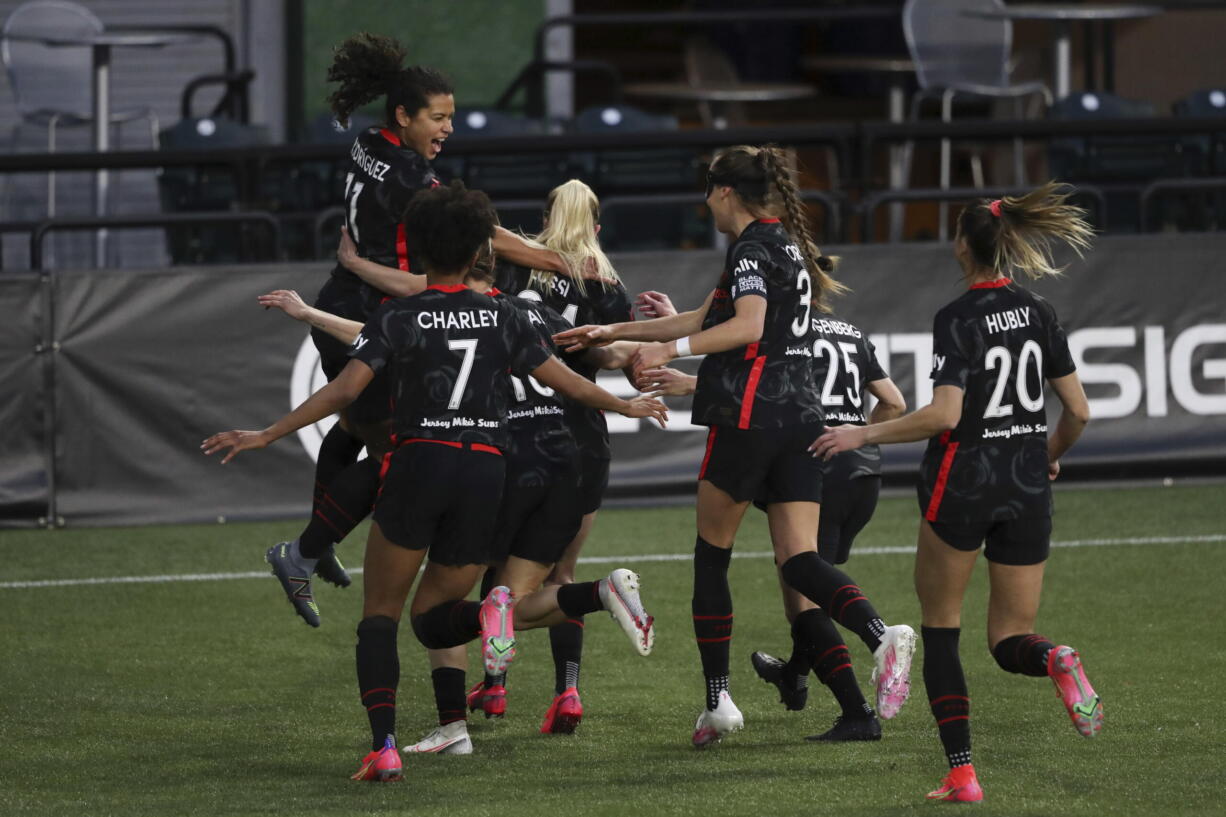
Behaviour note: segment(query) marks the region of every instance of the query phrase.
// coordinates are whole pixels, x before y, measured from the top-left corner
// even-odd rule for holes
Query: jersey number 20
[[[1015,391],[1018,400],[1026,411],[1034,413],[1042,410],[1044,403],[1042,380],[1042,349],[1035,340],[1031,339],[1024,343],[1018,359],[1018,368],[1015,386]],[[994,346],[988,350],[985,360],[985,368],[990,370],[999,369],[996,384],[984,414],[984,418],[999,418],[1013,415],[1013,405],[1007,403],[1001,404],[1012,367],[1012,357],[1006,346]],[[1027,363],[1033,361],[1036,374],[1036,379],[1039,384],[1037,396],[1030,396],[1027,375]]]

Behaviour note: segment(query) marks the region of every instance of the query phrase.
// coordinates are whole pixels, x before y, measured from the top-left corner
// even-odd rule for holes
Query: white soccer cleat
[[[733,702],[727,690],[719,692],[718,704],[715,710],[704,710],[698,718],[692,738],[692,742],[695,748],[701,748],[721,740],[724,735],[742,729],[744,725],[743,715]]]
[[[882,719],[889,719],[896,716],[909,696],[910,687],[909,676],[917,638],[913,629],[906,625],[888,626],[874,655],[876,665],[872,677],[876,690],[877,714]]]
[[[467,755],[473,752],[472,744],[467,731],[467,725],[465,721],[456,721],[445,725],[438,727],[416,744],[402,747],[401,752],[405,754],[420,753]]]
[[[620,568],[611,572],[609,576],[599,582],[598,589],[602,603],[611,616],[621,627],[640,655],[649,656],[654,644],[653,618],[645,612],[639,593],[639,575],[629,570]]]

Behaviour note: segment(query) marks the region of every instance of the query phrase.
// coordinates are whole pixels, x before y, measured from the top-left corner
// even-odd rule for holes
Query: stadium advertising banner
[[[277,288],[294,288],[310,300],[327,275],[327,264],[134,271],[63,271],[48,277],[0,274],[0,304],[7,318],[0,326],[0,525],[35,525],[49,517],[68,525],[232,520],[305,515],[308,509],[315,453],[326,427],[309,428],[261,452],[246,453],[225,467],[199,453],[199,443],[207,434],[231,428],[261,429],[324,383],[305,326],[256,305],[255,295]],[[1226,237],[1213,235],[1103,237],[1086,260],[1073,262],[1065,278],[1035,287],[1057,308],[1090,397],[1094,422],[1065,463],[1091,465],[1172,463],[1173,470],[1226,461],[1226,304],[1217,275]],[[882,362],[913,408],[930,399],[931,317],[963,289],[949,245],[865,245],[824,250],[843,257],[838,275],[854,292],[836,304],[836,315],[868,331]],[[677,401],[668,430],[616,416],[608,418],[613,440],[612,497],[647,501],[692,491],[706,431],[688,424],[688,401]],[[647,289],[665,291],[682,310],[700,304],[719,276],[723,254],[710,251],[628,254],[613,259],[632,293]],[[891,474],[915,471],[922,444],[887,448],[884,463]],[[602,384],[625,395],[630,389],[620,372],[600,376]],[[675,364],[693,372],[694,360]]]

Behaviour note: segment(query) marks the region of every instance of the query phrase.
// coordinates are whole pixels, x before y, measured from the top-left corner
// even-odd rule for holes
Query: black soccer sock
[[[587,614],[603,610],[604,606],[599,593],[599,582],[581,582],[558,586],[557,601],[559,609],[569,618],[580,618]]]
[[[923,675],[930,706],[950,767],[954,768],[971,764],[970,704],[958,649],[960,628],[944,628],[922,627],[922,636],[924,648]]]
[[[815,551],[807,551],[794,556],[782,565],[781,572],[787,584],[824,609],[831,618],[860,637],[870,651],[875,651],[880,644],[885,630],[885,624],[860,589],[844,572],[822,560]]]
[[[337,423],[329,431],[322,440],[316,461],[315,476],[314,507],[318,508],[323,495],[338,475],[355,462],[364,445],[362,441],[352,436]]]
[[[799,678],[802,685],[807,686],[807,677],[811,669],[814,656],[815,645],[812,640],[813,632],[810,624],[811,614],[816,610],[808,610],[799,614],[791,625],[792,652],[784,668],[785,674]]]
[[[372,735],[372,750],[382,749],[386,738],[395,733],[396,698],[399,676],[399,664],[397,646],[397,623],[384,615],[362,619],[357,628],[356,665],[361,701],[367,712]]]
[[[299,537],[300,550],[305,557],[318,559],[323,556],[329,547],[343,539],[370,513],[380,485],[380,460],[368,457],[346,467],[317,499],[316,506],[306,527]]]
[[[466,721],[465,698],[465,671],[461,668],[441,667],[433,670],[431,676],[440,726],[457,721]]]
[[[727,575],[731,557],[731,549],[717,548],[699,537],[696,541],[694,560],[694,583],[692,610],[695,634],[707,687],[707,709],[717,708],[719,692],[728,689],[729,653],[733,627],[732,601]]]
[[[814,646],[811,652],[811,667],[821,683],[828,687],[840,706],[844,717],[862,718],[873,714],[873,710],[866,702],[859,688],[847,647],[828,615],[819,608],[800,613],[794,624],[794,631],[798,624],[806,630],[804,638]]]
[[[583,646],[584,622],[582,617],[575,617],[548,629],[555,670],[555,695],[560,695],[567,689],[578,685]]]
[[[411,624],[417,639],[428,649],[442,649],[462,645],[478,637],[481,631],[480,618],[480,604],[472,601],[458,600],[440,603],[423,614],[412,617]]]
[[[1057,646],[1045,637],[1037,634],[1013,635],[1002,640],[992,649],[992,653],[1000,667],[1006,671],[1036,677],[1044,677],[1048,675],[1047,663],[1049,652]]]

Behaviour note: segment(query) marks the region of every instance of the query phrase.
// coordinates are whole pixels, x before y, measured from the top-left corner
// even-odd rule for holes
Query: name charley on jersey
[[[424,311],[417,314],[416,319],[419,326],[423,329],[473,329],[498,326],[498,313],[491,310],[474,310],[470,311]]]

